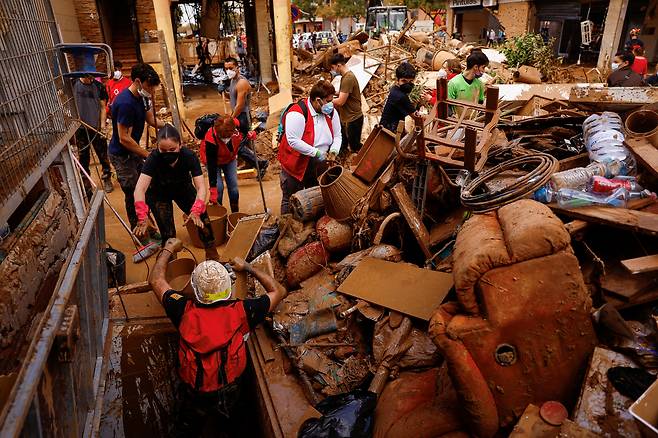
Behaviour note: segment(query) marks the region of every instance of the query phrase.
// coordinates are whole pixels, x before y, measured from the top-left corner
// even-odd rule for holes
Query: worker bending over
[[[134,191],[134,206],[139,223],[135,229],[136,237],[141,238],[147,234],[149,227],[149,209],[152,210],[164,243],[167,239],[176,237],[173,207],[174,201],[183,212],[188,214],[188,220],[198,227],[199,237],[206,249],[206,258],[217,260],[218,256],[209,218],[206,212],[206,187],[199,160],[194,152],[187,148],[181,146],[181,135],[174,126],[167,124],[157,133],[157,148],[150,153],[143,166]]]
[[[241,436],[240,425],[231,420],[240,394],[241,378],[247,364],[247,352],[246,341],[251,330],[263,321],[268,313],[273,311],[286,294],[286,290],[270,276],[237,258],[230,264],[233,270],[247,272],[263,285],[267,293],[255,299],[237,300],[233,297],[233,284],[230,273],[221,263],[214,261],[204,261],[196,267],[191,276],[194,299],[184,297],[172,288],[165,278],[166,267],[172,256],[182,248],[182,241],[169,238],[157,259],[149,280],[151,286],[180,335],[179,348],[179,374],[185,391],[175,426],[175,436],[194,437],[200,436],[210,416],[220,420],[222,429],[229,437]]]
[[[330,82],[321,80],[313,86],[308,99],[302,99],[288,108],[282,119],[284,131],[279,148],[278,157],[281,164],[280,183],[282,193],[281,214],[289,213],[289,200],[292,195],[300,190],[318,185],[318,177],[326,170],[327,166],[325,161],[328,154],[334,157],[339,154],[342,141],[340,119],[338,113],[334,110],[333,101],[335,90]]]

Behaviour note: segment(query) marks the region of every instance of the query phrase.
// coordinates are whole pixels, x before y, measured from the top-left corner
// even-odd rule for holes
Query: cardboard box
[[[649,387],[649,389],[628,409],[637,422],[642,432],[643,436],[648,437],[658,437],[658,380]]]

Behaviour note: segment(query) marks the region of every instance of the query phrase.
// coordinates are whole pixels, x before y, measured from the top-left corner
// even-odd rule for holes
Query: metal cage
[[[69,80],[63,76],[67,71],[66,59],[55,46],[61,41],[50,3],[45,0],[1,0],[0,5],[0,225],[4,224],[71,137],[77,127],[77,112]]]

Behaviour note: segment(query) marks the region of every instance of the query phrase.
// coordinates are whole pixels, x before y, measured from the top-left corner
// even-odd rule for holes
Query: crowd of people
[[[112,166],[124,195],[125,207],[131,229],[140,240],[158,240],[162,246],[150,278],[151,286],[180,333],[180,375],[186,386],[187,402],[177,423],[181,436],[198,435],[209,415],[219,412],[228,421],[246,362],[244,343],[246,336],[285,295],[285,289],[273,279],[242,260],[233,260],[230,265],[220,263],[206,207],[208,202],[223,204],[225,186],[231,211],[239,212],[238,158],[260,170],[259,179],[266,173],[268,161],[258,157],[249,145],[254,136],[250,129],[251,84],[240,74],[239,60],[228,58],[223,62],[230,81],[228,88],[231,111],[215,118],[200,142],[200,155],[183,146],[180,131],[156,117],[152,99],[161,79],[150,64],[137,64],[132,68],[129,79],[123,75],[121,62],[116,61],[114,76],[104,85],[90,76],[75,81],[73,89],[82,126],[75,135],[81,166],[89,174],[90,146],[94,149],[101,165],[103,186],[106,192],[112,191]],[[347,58],[338,53],[329,60],[331,77],[341,76],[338,89],[330,81],[320,80],[311,87],[309,94],[283,110],[277,159],[280,163],[281,214],[290,212],[290,197],[298,191],[318,184],[318,178],[338,156],[359,152],[364,121],[361,91],[357,78],[347,67]],[[181,246],[174,221],[174,203],[186,214],[188,222],[196,226],[206,252],[206,261],[199,264],[191,275],[195,299],[185,298],[170,287],[165,278],[166,265]],[[412,64],[403,61],[395,70],[396,82],[391,87],[379,121],[382,127],[394,132],[401,128],[401,123],[423,105],[436,103],[436,93],[421,92],[412,98],[418,72]],[[445,62],[438,76],[448,79],[448,98],[473,103],[484,103],[485,85],[481,79],[489,64],[488,56],[474,48],[466,60],[465,70],[456,59]],[[634,29],[624,49],[615,55],[608,86],[640,86],[651,82],[643,45]],[[257,299],[238,301],[233,296],[233,271],[247,271],[265,286],[267,294]],[[146,124],[157,128],[156,147],[149,151],[140,145]],[[106,117],[111,120],[112,132],[109,143],[105,141]],[[87,194],[91,197],[91,185],[85,183]],[[209,177],[206,185],[202,163]],[[157,232],[151,221],[151,216],[157,225]]]

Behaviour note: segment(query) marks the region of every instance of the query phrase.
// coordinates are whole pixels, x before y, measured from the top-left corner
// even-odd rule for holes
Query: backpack
[[[297,102],[293,102],[286,107],[284,111],[282,111],[280,119],[277,130],[277,144],[281,144],[280,143],[283,137],[284,131],[284,127],[283,123],[284,119],[289,110],[293,105],[298,104],[302,110],[302,114],[304,117],[305,122],[308,117],[308,109],[306,104],[305,99],[302,99]]]
[[[195,127],[194,134],[197,139],[203,140],[208,130],[213,126],[215,121],[219,116],[216,112],[211,114],[206,114],[200,117],[195,120]]]

